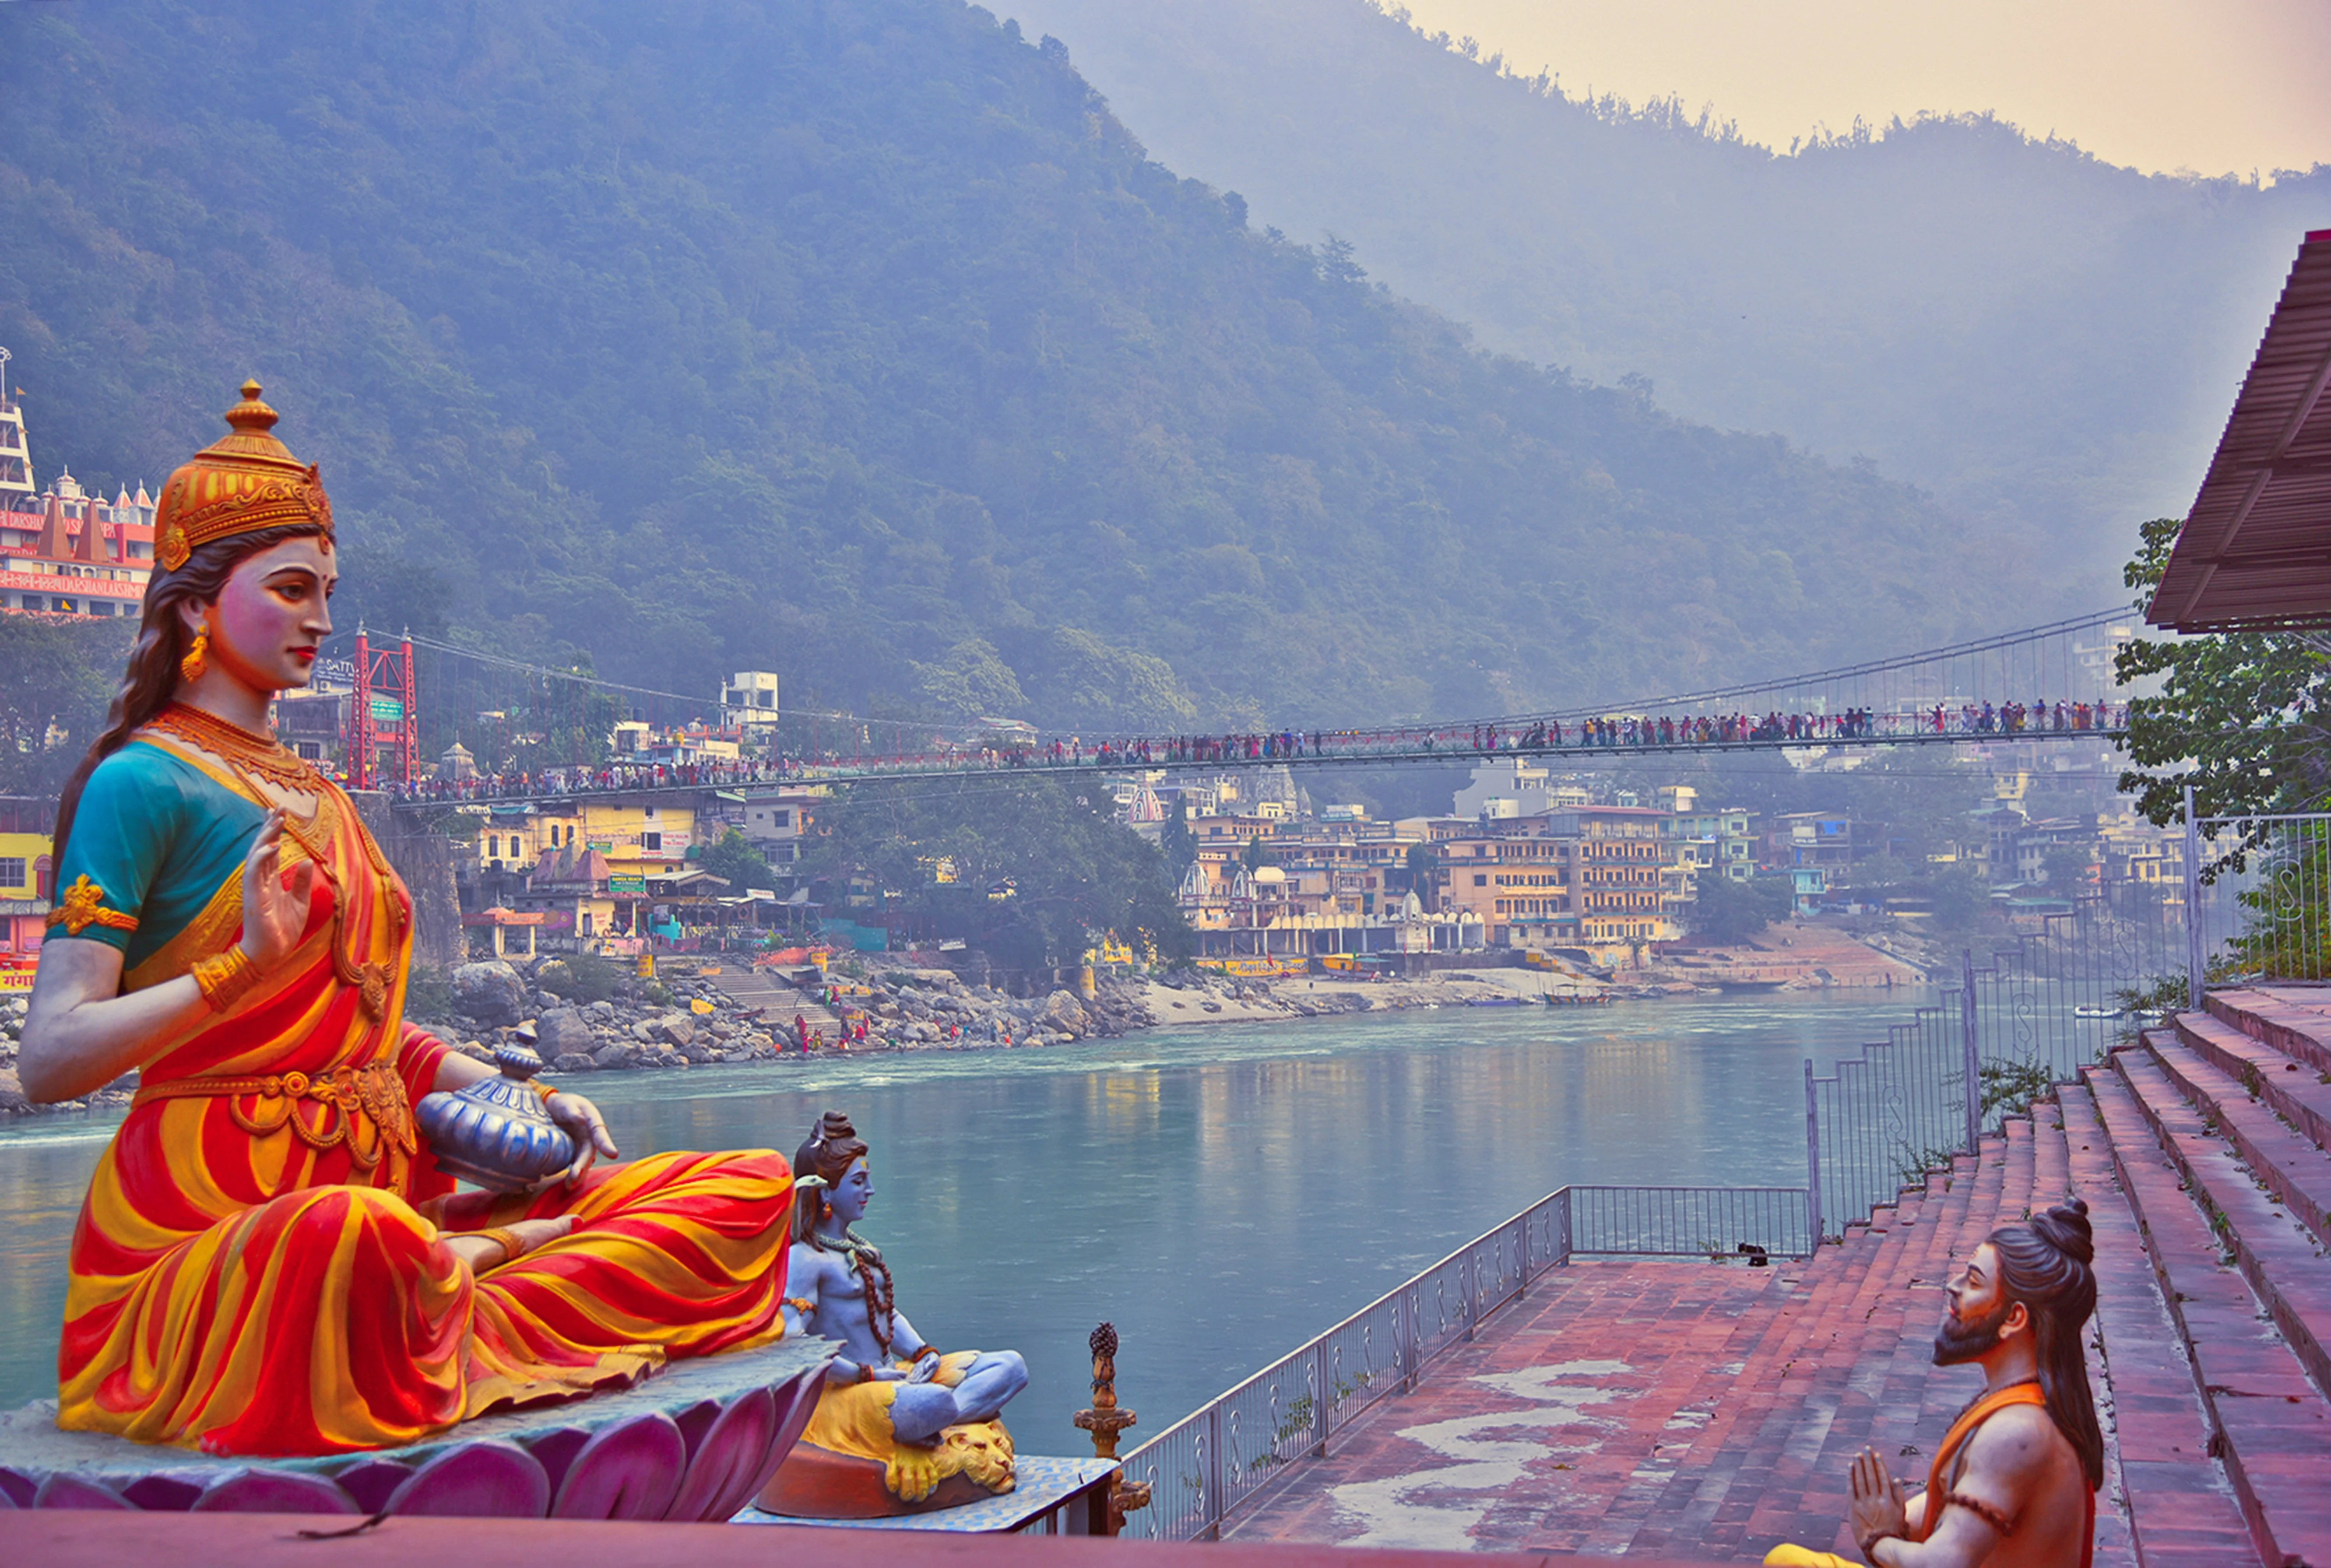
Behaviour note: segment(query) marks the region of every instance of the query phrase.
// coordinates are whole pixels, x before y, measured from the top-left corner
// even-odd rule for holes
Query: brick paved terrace
[[[1551,1271],[1463,1344],[1428,1364],[1416,1391],[1382,1401],[1232,1518],[1225,1545],[961,1536],[888,1537],[880,1560],[912,1564],[1205,1563],[1261,1568],[1331,1559],[1360,1565],[1470,1562],[1755,1563],[1780,1539],[1852,1554],[1842,1527],[1848,1459],[1870,1444],[1915,1477],[1978,1376],[1928,1364],[1945,1278],[1991,1228],[2071,1194],[2088,1201],[2097,1240],[2099,1304],[2088,1355],[2108,1444],[2097,1557],[2103,1568],[2278,1568],[2331,1557],[2331,987],[2223,992],[2111,1057],[1806,1261],[1770,1267],[1660,1260],[1579,1262]],[[262,1516],[5,1513],[10,1564],[309,1563],[557,1560],[593,1565],[784,1561],[832,1550],[833,1535],[781,1529],[391,1519],[370,1535],[322,1545],[295,1538],[296,1520]]]
[[[2118,1051],[2059,1093],[1807,1261],[1764,1268],[1662,1260],[1577,1262],[1548,1275],[1466,1343],[1431,1363],[1417,1391],[1384,1401],[1231,1521],[1230,1540],[1753,1563],[1781,1539],[1855,1555],[1842,1525],[1849,1458],[1871,1444],[1915,1478],[1980,1374],[1928,1363],[1947,1274],[1992,1228],[2073,1194],[2090,1205],[2101,1297],[2088,1357],[2109,1445],[2098,1531],[2099,1568],[2230,1568],[2331,1562],[2331,987],[2230,991]]]

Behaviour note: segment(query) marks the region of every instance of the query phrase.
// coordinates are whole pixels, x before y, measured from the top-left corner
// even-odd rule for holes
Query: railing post
[[[1978,1153],[1982,1117],[1979,1070],[1979,1035],[1971,949],[1963,949],[1963,986],[1961,1008],[1963,1069],[1965,1075],[1965,1134],[1967,1154],[1972,1156]]]
[[[1316,1457],[1326,1457],[1330,1427],[1330,1410],[1333,1394],[1329,1385],[1327,1344],[1323,1338],[1315,1347],[1315,1386],[1312,1454]]]
[[[1206,1492],[1204,1510],[1205,1539],[1219,1539],[1222,1522],[1226,1512],[1224,1500],[1222,1438],[1222,1402],[1217,1401],[1208,1407],[1206,1429],[1207,1453],[1204,1477]]]
[[[1812,1058],[1807,1058],[1803,1065],[1808,1171],[1806,1212],[1809,1238],[1808,1254],[1818,1250],[1823,1236],[1822,1206],[1820,1143],[1817,1097]]]
[[[1517,1295],[1517,1298],[1525,1297],[1532,1278],[1532,1259],[1531,1241],[1532,1212],[1525,1210],[1520,1221],[1520,1269]]]
[[[1465,1340],[1470,1343],[1474,1340],[1479,1319],[1479,1270],[1478,1254],[1470,1249],[1460,1261],[1460,1283],[1465,1304]]]
[[[1565,1266],[1569,1263],[1575,1249],[1574,1207],[1572,1188],[1566,1184],[1559,1192],[1560,1203],[1557,1212],[1559,1232],[1557,1250],[1557,1260]]]
[[[2203,933],[2202,927],[2200,866],[2201,851],[2193,787],[2188,784],[2183,790],[2184,832],[2183,877],[2187,931],[2188,1008],[2197,1012],[2203,1009],[2206,986]]]

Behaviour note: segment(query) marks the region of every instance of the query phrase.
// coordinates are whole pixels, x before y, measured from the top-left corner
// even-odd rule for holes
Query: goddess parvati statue
[[[59,807],[56,900],[23,1033],[19,1070],[26,1094],[47,1102],[79,1097],[136,1068],[141,1087],[91,1181],[72,1244],[60,1363],[59,1425],[227,1454],[301,1456],[411,1444],[488,1411],[623,1383],[665,1361],[767,1344],[780,1336],[791,1173],[777,1153],[669,1154],[620,1164],[600,1114],[583,1096],[545,1088],[548,1110],[580,1150],[572,1165],[536,1189],[507,1196],[455,1191],[414,1129],[413,1103],[495,1073],[402,1020],[411,941],[412,902],[345,794],[264,729],[270,699],[309,681],[338,573],[332,512],[318,475],[271,432],[278,416],[247,383],[226,436],[171,475],[157,511],[157,560],[126,681]]]
[[[1004,1404],[1026,1386],[1027,1372],[1017,1352],[941,1351],[927,1343],[896,1306],[892,1274],[877,1249],[853,1231],[874,1194],[867,1148],[846,1117],[829,1110],[794,1156],[799,1178],[787,1297],[782,1309],[788,1327],[839,1340],[843,1349],[829,1365],[826,1385],[805,1432],[761,1497],[765,1509],[798,1517],[857,1517],[948,1506],[1009,1491],[1014,1484],[1013,1443],[998,1417]]]

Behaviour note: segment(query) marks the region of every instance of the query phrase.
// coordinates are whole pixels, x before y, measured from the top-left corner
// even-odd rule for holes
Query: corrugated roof
[[[2145,613],[2148,622],[2184,632],[2331,625],[2331,229],[2307,234],[2161,584]]]

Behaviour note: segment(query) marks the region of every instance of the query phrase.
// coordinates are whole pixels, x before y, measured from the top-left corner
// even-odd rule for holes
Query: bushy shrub
[[[618,967],[602,955],[582,953],[550,961],[542,965],[536,977],[538,987],[574,1003],[587,1003],[609,999],[614,994],[622,977]]]
[[[439,970],[415,963],[408,971],[404,1008],[405,1017],[433,1021],[451,1019],[454,1012],[454,998],[448,978]]]

